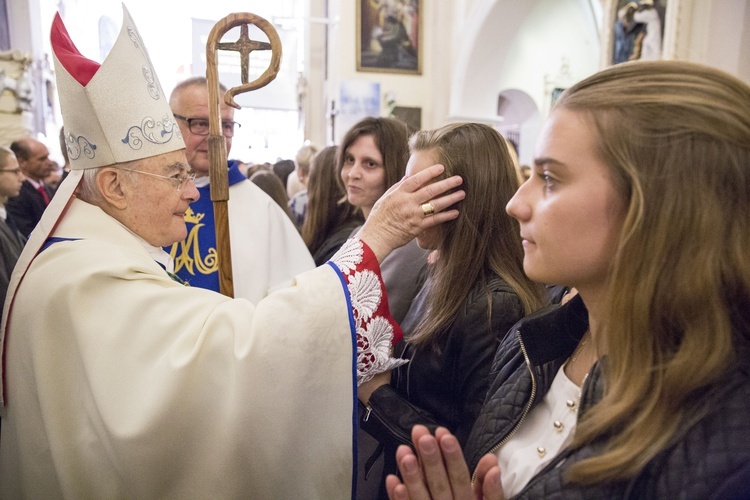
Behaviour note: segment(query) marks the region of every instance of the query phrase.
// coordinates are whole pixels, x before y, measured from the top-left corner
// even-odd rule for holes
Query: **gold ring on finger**
[[[421,208],[425,217],[431,216],[435,213],[435,209],[433,205],[429,202],[428,202],[421,205]]]

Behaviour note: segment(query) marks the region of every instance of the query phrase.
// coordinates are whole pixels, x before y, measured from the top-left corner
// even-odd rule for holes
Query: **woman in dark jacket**
[[[385,450],[385,473],[395,472],[394,452],[399,444],[408,443],[412,425],[447,426],[464,442],[476,418],[487,391],[489,369],[500,339],[515,322],[541,305],[542,290],[525,277],[522,268],[522,248],[517,223],[504,213],[504,206],[518,187],[516,171],[502,136],[489,126],[466,123],[449,125],[438,130],[417,132],[410,140],[411,157],[406,172],[412,175],[436,163],[445,165],[445,175],[462,175],[466,197],[457,207],[460,213],[458,218],[437,230],[429,229],[417,237],[419,247],[435,251],[436,257],[425,286],[415,299],[402,324],[406,339],[396,346],[396,356],[410,361],[392,372],[392,379],[386,374],[360,386],[359,395],[364,406],[362,428],[375,437]]]
[[[522,186],[508,205],[508,212],[519,220],[525,249],[524,269],[533,280],[573,285],[580,297],[552,310],[521,321],[503,341],[493,367],[488,398],[466,444],[467,469],[455,438],[442,428],[432,437],[424,427],[415,428],[412,435],[430,484],[411,471],[417,460],[408,447],[398,448],[397,460],[412,499],[447,486],[455,495],[471,494],[470,477],[476,494],[487,498],[748,498],[750,486],[750,294],[750,86],[716,69],[689,63],[660,61],[616,65],[571,87],[558,100],[537,144],[534,176]],[[386,480],[391,498],[405,498],[407,488],[393,475]],[[452,473],[447,480],[443,459]]]

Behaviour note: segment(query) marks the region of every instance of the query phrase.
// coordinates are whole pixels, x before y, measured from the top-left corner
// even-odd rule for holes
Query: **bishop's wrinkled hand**
[[[450,191],[461,185],[462,181],[461,177],[455,176],[432,182],[445,171],[443,165],[434,165],[414,175],[405,177],[389,189],[375,204],[358,236],[371,248],[380,262],[393,250],[404,245],[426,229],[458,217],[458,210],[449,208],[465,197],[465,192],[461,190]]]

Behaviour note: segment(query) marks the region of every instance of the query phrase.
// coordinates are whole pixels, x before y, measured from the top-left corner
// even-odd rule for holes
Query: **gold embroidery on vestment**
[[[177,273],[184,268],[192,275],[196,275],[196,269],[199,274],[207,275],[218,271],[218,255],[215,247],[209,248],[205,257],[201,254],[201,250],[199,242],[199,232],[202,227],[206,227],[201,222],[205,215],[204,213],[196,214],[189,207],[185,214],[185,222],[194,224],[187,236],[186,240],[174,243],[170,250],[170,254],[174,261],[175,268],[174,272]]]

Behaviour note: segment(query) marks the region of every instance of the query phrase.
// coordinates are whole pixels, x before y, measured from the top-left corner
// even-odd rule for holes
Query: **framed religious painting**
[[[357,5],[356,28],[356,41],[357,71],[414,74],[421,74],[422,66],[422,34],[423,0],[355,0]]]
[[[665,29],[665,16],[668,0],[612,0],[609,21],[611,43],[603,46],[610,47],[609,64],[618,64],[624,62],[638,60],[657,60],[663,58],[663,45]]]

